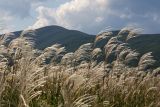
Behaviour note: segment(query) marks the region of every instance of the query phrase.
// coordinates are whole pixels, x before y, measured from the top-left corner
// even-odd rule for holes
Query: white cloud
[[[0,11],[1,15],[0,16],[3,21],[9,25],[20,26],[19,28],[27,25],[26,23],[34,23],[29,28],[37,28],[49,25],[53,25],[53,24],[65,27],[71,29],[76,29],[81,30],[85,32],[92,33],[96,33],[108,26],[111,26],[118,29],[130,23],[137,23],[147,31],[152,30],[157,32],[160,30],[159,28],[160,20],[159,5],[160,1],[156,0],[149,1],[143,0],[13,0],[11,3],[11,0],[0,0]],[[33,21],[36,20],[36,22],[35,23],[31,22]],[[35,8],[38,15],[35,12]],[[11,23],[15,22],[13,25]],[[155,29],[150,29],[150,28],[154,28]],[[20,23],[17,21],[21,21]],[[53,3],[53,5],[50,4]],[[23,25],[24,22],[25,24]]]
[[[146,5],[138,5],[137,7],[137,3],[141,3],[140,4],[144,3],[144,1],[142,2],[127,0],[119,0],[121,1],[113,0],[71,0],[55,8],[50,8],[43,6],[38,7],[37,10],[38,14],[37,21],[33,24],[32,28],[37,28],[49,25],[57,25],[65,27],[71,29],[75,29],[83,31],[89,33],[96,33],[108,26],[112,26],[114,28],[119,29],[131,23],[138,23],[140,27],[146,29],[146,33],[152,23],[153,26],[153,21],[158,23],[159,17],[160,15],[158,14],[146,17],[141,13],[147,13],[148,11],[144,10],[150,5],[147,1]],[[143,8],[144,7],[145,9],[141,9],[141,7]]]
[[[42,7],[44,6],[40,6],[35,10],[38,12],[39,16],[38,15],[37,20],[33,26],[29,26],[29,28],[36,28],[34,29],[38,28],[50,25],[51,24],[55,23],[54,18],[52,14],[54,13],[54,10],[50,8]]]
[[[30,16],[30,10],[33,8],[31,7],[35,5],[33,4],[37,4],[41,2],[45,1],[47,0],[11,0],[13,1],[9,0],[0,0],[0,19],[4,24],[3,31],[1,29],[1,32],[5,33],[4,32],[13,31],[16,29],[13,27],[17,25],[12,25],[12,23],[14,20],[19,18],[21,20],[25,18],[31,17]]]
[[[48,0],[11,0],[13,1],[9,0],[0,0],[0,12],[3,11],[4,11],[13,16],[24,18],[30,16],[30,10],[32,7],[32,5],[37,4]]]
[[[34,23],[33,28],[36,28],[48,25],[54,24],[66,27],[72,29],[76,29],[83,30],[87,29],[87,30],[97,26],[97,23],[99,23],[103,21],[104,17],[103,17],[106,12],[107,8],[108,2],[107,0],[95,0],[93,3],[93,0],[72,0],[70,1],[65,3],[61,5],[57,8],[49,8],[42,6],[36,9],[38,10],[39,16],[37,17],[37,21]]]

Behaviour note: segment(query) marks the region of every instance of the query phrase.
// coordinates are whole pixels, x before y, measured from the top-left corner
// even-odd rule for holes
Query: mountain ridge
[[[77,49],[82,45],[86,43],[89,43],[94,41],[96,35],[91,35],[84,33],[80,31],[74,30],[69,30],[65,28],[58,26],[48,26],[37,29],[36,30],[36,36],[32,37],[35,41],[35,48],[36,48],[40,50],[46,49],[45,48],[57,43],[62,44],[62,46],[65,46],[67,51],[69,52],[73,52]],[[138,36],[129,40],[128,43],[131,48],[143,54],[149,52],[153,52],[154,57],[160,62],[159,60],[160,58],[160,34],[140,34],[140,36]],[[99,47],[103,48],[106,43],[107,45],[107,40],[103,40],[100,44],[99,42]],[[22,31],[15,31],[17,32],[13,32],[18,38],[19,36]],[[119,31],[113,31],[113,36],[116,36],[118,32]]]
[[[62,45],[66,47],[67,51],[74,51],[81,45],[85,43],[93,41],[95,37],[95,35],[91,35],[84,33],[80,31],[74,30],[69,30],[65,28],[58,26],[45,26],[47,27],[38,28],[40,29],[35,29],[36,31],[36,35],[38,35],[33,37],[35,40],[35,47],[38,49],[42,50],[56,43],[62,44]],[[15,31],[17,32],[12,32],[19,37],[19,36],[22,31]]]

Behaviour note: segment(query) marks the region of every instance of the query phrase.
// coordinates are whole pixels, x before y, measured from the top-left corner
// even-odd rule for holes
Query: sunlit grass
[[[154,68],[154,64],[156,61],[153,56],[151,52],[145,54],[141,56],[136,50],[132,50],[119,36],[113,37],[111,36],[111,32],[105,32],[97,35],[94,43],[88,43],[83,45],[76,51],[72,53],[67,53],[64,47],[59,44],[52,45],[51,47],[47,47],[44,51],[38,51],[34,49],[34,42],[31,36],[27,36],[27,31],[24,31],[19,38],[11,40],[10,44],[6,45],[4,41],[5,41],[5,37],[1,38],[0,57],[0,64],[1,68],[0,75],[0,107],[160,107],[160,68]],[[104,49],[97,48],[95,47],[96,43],[107,37],[111,39],[105,44]],[[35,34],[33,30],[28,31],[30,35]],[[125,32],[123,30],[117,35],[121,35]],[[7,38],[9,37],[7,34]],[[127,41],[127,35],[126,38]]]

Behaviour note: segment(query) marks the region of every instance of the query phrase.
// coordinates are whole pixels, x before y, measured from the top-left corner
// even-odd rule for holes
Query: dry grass
[[[30,36],[27,35],[25,30],[18,39],[12,41],[8,46],[4,45],[1,48],[1,50],[8,50],[1,53],[0,62],[1,69],[0,74],[0,107],[160,107],[160,68],[154,69],[149,66],[153,66],[155,62],[150,52],[142,56],[137,52],[135,50],[131,50],[126,44],[115,37],[111,38],[105,47],[105,53],[101,48],[94,48],[94,43],[90,43],[82,45],[77,51],[73,53],[69,53],[65,54],[66,52],[65,48],[58,44],[52,46],[47,48],[41,53],[35,52],[34,44]],[[104,36],[110,34],[105,32],[106,33],[96,37],[95,43],[106,37]],[[96,62],[96,58],[102,55],[104,52],[106,56],[106,58],[100,62]],[[114,54],[115,58],[111,63],[107,63],[107,58],[113,54]],[[137,60],[137,66],[128,66],[133,60]],[[32,30],[30,30],[30,34],[34,34]],[[122,30],[119,35],[123,33]],[[45,62],[49,60],[48,64]]]

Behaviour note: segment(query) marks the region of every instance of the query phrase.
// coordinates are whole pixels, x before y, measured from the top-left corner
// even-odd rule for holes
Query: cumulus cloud
[[[33,28],[36,28],[54,24],[66,27],[66,28],[75,29],[81,30],[90,33],[96,33],[100,31],[102,29],[108,26],[113,26],[113,28],[119,29],[129,24],[135,24],[145,29],[145,32],[155,32],[160,30],[157,26],[159,26],[160,15],[158,5],[159,7],[160,2],[157,0],[151,0],[153,1],[145,0],[95,0],[71,0],[55,8],[50,8],[43,6],[42,6],[36,9],[39,15],[36,22],[34,23]],[[153,26],[157,28],[153,29],[149,29]]]
[[[51,24],[55,23],[55,19],[52,17],[54,17],[52,13],[54,13],[54,10],[53,9],[41,6],[40,6],[35,10],[37,11],[39,15],[38,14],[37,20],[33,26],[29,26],[29,28],[36,28],[34,29],[38,28],[50,25]]]
[[[17,17],[22,17],[23,18],[29,16],[30,12],[30,10],[32,6],[35,2],[36,3],[42,2],[47,0],[12,0],[14,1],[8,0],[0,0],[0,11],[4,11],[8,13],[13,16],[14,15],[19,16]]]
[[[3,27],[3,31],[0,32],[13,31],[14,27],[14,25],[12,25],[12,21],[14,21],[14,20],[19,18],[20,20],[26,18],[30,17],[30,11],[32,7],[32,5],[34,5],[44,1],[47,1],[45,0],[11,0],[13,1],[9,0],[0,0],[0,21],[4,23],[6,25]]]
[[[57,25],[65,27],[71,29],[75,29],[94,34],[97,33],[103,29],[108,26],[111,26],[116,29],[119,29],[127,25],[134,24],[139,26],[140,27],[144,28],[146,33],[150,33],[154,32],[155,33],[160,31],[159,24],[160,26],[160,16],[159,9],[160,1],[158,0],[103,0],[56,0],[53,2],[53,0],[14,0],[14,2],[10,0],[0,0],[0,16],[1,20],[2,20],[10,26],[9,23],[11,23],[16,19],[24,19],[26,20],[32,17],[33,17],[33,20],[37,20],[28,28],[37,28],[50,25]],[[53,3],[53,8],[49,3]],[[20,26],[18,24],[14,26]]]
[[[40,27],[52,24],[56,24],[62,26],[72,29],[76,29],[83,30],[87,29],[88,30],[92,30],[92,28],[97,26],[97,24],[101,23],[104,19],[105,18],[104,15],[106,12],[107,7],[108,3],[108,1],[106,0],[95,0],[93,3],[93,0],[72,0],[70,1],[65,3],[61,5],[57,8],[49,8],[42,6],[36,9],[39,14],[38,18],[37,16],[37,22],[33,25],[33,29],[34,28]]]

